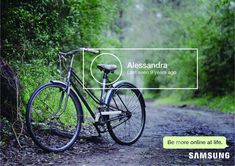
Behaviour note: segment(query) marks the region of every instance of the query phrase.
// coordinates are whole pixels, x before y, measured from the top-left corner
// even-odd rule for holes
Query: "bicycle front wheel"
[[[67,93],[66,86],[63,84],[48,83],[35,90],[30,99],[28,103],[26,114],[26,124],[30,135],[35,143],[41,148],[46,151],[56,152],[63,151],[71,147],[78,137],[81,128],[82,116],[82,112],[80,103],[77,99],[75,94],[71,88],[69,96]]]
[[[143,131],[145,124],[145,120],[146,116],[145,111],[145,105],[144,100],[140,91],[133,85],[129,83],[125,83],[118,86],[114,88],[108,98],[107,106],[108,104],[109,111],[122,111],[122,113],[118,115],[110,115],[109,118],[109,122],[107,123],[107,127],[109,132],[111,136],[115,141],[116,142],[123,145],[130,145],[136,142],[140,137]]]

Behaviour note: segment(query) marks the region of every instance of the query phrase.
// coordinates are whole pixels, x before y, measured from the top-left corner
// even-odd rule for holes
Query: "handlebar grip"
[[[91,48],[79,48],[79,49],[68,51],[70,52],[59,52],[59,54],[58,54],[56,59],[58,60],[59,59],[62,57],[64,57],[64,58],[68,56],[74,55],[74,53],[82,51],[89,52],[95,54],[99,54],[100,52],[100,50],[98,50]]]
[[[84,48],[83,50],[87,52],[89,52],[95,54],[99,54],[100,52],[100,50],[96,50],[91,48]]]

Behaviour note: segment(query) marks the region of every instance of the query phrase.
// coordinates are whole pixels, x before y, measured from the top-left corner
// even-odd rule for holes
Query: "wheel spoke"
[[[36,95],[31,95],[34,96],[33,100],[29,103],[30,107],[27,111],[27,126],[30,130],[30,134],[37,145],[45,150],[50,151],[60,151],[65,150],[71,146],[75,142],[76,134],[80,131],[81,123],[81,115],[75,104],[76,97],[72,94],[68,95],[68,100],[66,106],[63,100],[64,96],[63,95],[64,92],[61,87],[52,84],[48,84],[43,88],[38,91]],[[60,111],[62,107],[64,111]],[[56,114],[61,113],[58,115]]]
[[[145,111],[143,107],[143,102],[144,102],[140,97],[141,93],[138,90],[128,89],[130,87],[126,87],[122,88],[121,86],[121,88],[117,90],[115,94],[112,95],[109,105],[116,105],[116,107],[118,107],[123,110],[122,114],[128,117],[126,120],[114,120],[109,122],[107,126],[110,133],[113,139],[119,143],[124,144],[131,144],[135,142],[140,136],[143,130],[145,121]],[[110,115],[110,118],[114,117]]]

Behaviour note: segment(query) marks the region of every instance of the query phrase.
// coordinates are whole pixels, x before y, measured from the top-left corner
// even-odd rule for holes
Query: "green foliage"
[[[22,96],[24,104],[28,100],[29,96],[36,87],[48,81],[53,77],[59,78],[56,72],[56,65],[52,62],[59,50],[68,50],[82,46],[101,47],[175,47],[188,48],[190,47],[199,49],[199,90],[175,91],[161,91],[162,95],[166,95],[177,94],[180,99],[186,99],[197,96],[222,96],[234,92],[234,54],[235,50],[234,41],[235,22],[234,17],[234,8],[229,0],[215,1],[190,1],[186,0],[178,1],[167,0],[163,1],[156,1],[156,0],[141,2],[132,0],[127,2],[123,0],[114,1],[104,0],[92,0],[88,1],[84,0],[42,0],[28,1],[24,0],[20,1],[14,0],[12,1],[4,0],[0,2],[2,7],[1,16],[1,56],[15,68],[20,79],[23,90]],[[164,86],[177,87],[182,87],[186,86],[195,87],[193,83],[196,76],[196,62],[188,56],[182,56],[186,58],[176,58],[171,60],[170,65],[176,67],[184,66],[185,70],[180,73],[173,79],[169,81],[157,78],[149,77],[144,78],[145,84],[149,86],[160,87]],[[79,76],[81,73],[81,57],[76,57],[75,67]],[[125,33],[124,28],[130,28],[135,32],[130,35]],[[88,64],[92,61],[93,57],[88,55],[86,59]],[[87,83],[91,85],[90,78],[85,78]],[[138,19],[134,20],[135,16],[145,19]],[[90,72],[86,65],[85,72]],[[97,69],[94,74],[99,74]],[[159,91],[154,91],[158,95]],[[140,12],[144,9],[145,13]],[[133,5],[131,8],[127,5]]]
[[[234,8],[230,8],[230,1],[226,0],[222,1],[180,1],[180,3],[175,4],[170,1],[163,4],[165,18],[168,17],[168,21],[162,21],[162,33],[167,37],[164,43],[164,47],[178,47],[199,48],[199,91],[192,93],[192,95],[196,93],[202,94],[209,94],[217,96],[219,95],[223,95],[234,90],[234,54],[235,50],[234,43],[234,32],[235,28],[234,21]],[[186,69],[183,77],[177,78],[187,83],[187,79],[189,79],[196,75],[194,65],[190,64]],[[181,65],[188,64],[182,61]],[[193,75],[190,78],[189,75]]]
[[[35,58],[41,58],[51,60],[57,51],[62,49],[66,50],[79,47],[80,46],[90,46],[95,47],[99,45],[105,37],[103,37],[103,29],[108,27],[113,18],[116,7],[115,3],[112,3],[106,0],[100,1],[82,1],[72,0],[68,1],[60,0],[55,1],[55,0],[41,0],[29,2],[27,1],[13,2],[2,2],[3,8],[1,13],[3,26],[2,27],[3,51],[2,55],[6,60],[18,59],[29,60]]]
[[[22,86],[22,98],[24,103],[26,103],[30,95],[36,87],[48,81],[52,78],[57,78],[56,67],[54,60],[59,50],[66,50],[66,51],[83,46],[86,47],[94,47],[105,46],[108,40],[105,32],[109,29],[114,17],[115,12],[118,10],[118,1],[112,2],[105,0],[100,1],[96,0],[87,1],[85,0],[42,0],[28,1],[24,0],[20,1],[12,1],[4,0],[0,3],[2,8],[1,15],[2,26],[1,29],[2,45],[1,56],[15,68]],[[76,59],[77,61],[81,61],[81,57]],[[110,41],[115,41],[114,39],[110,39]],[[92,57],[88,58],[90,62]]]
[[[157,100],[156,101],[157,104],[164,104],[179,105],[177,106],[183,105],[200,106],[204,108],[207,108],[222,111],[222,112],[233,113],[234,115],[235,111],[234,98],[235,96],[233,95],[226,95],[221,97],[205,96],[197,98],[189,98],[185,100],[181,100],[177,95],[173,95],[166,97],[162,97]]]
[[[204,56],[202,70],[204,70],[206,76],[202,85],[204,85],[203,88],[204,92],[206,90],[216,95],[223,94],[226,92],[230,92],[234,90],[234,54],[235,50],[234,43],[234,32],[235,28],[234,21],[234,11],[229,8],[229,1],[223,1],[215,5],[216,9],[215,14],[209,21],[209,26],[204,28],[205,32],[209,32],[210,36],[205,37],[201,39],[201,43],[205,42],[206,38],[208,40],[205,48],[202,53]]]
[[[59,79],[59,73],[57,72],[56,65],[52,64],[54,63],[50,63],[48,64],[46,60],[40,59],[36,59],[32,60],[28,61],[30,62],[26,62],[20,63],[19,61],[13,62],[10,64],[16,67],[15,68],[18,72],[18,76],[21,82],[22,95],[22,101],[23,101],[25,105],[26,103],[29,99],[30,96],[36,87],[38,87],[44,83],[48,82],[49,80],[57,78]]]
[[[228,93],[234,92],[234,54],[235,50],[234,39],[235,23],[234,16],[234,7],[231,7],[231,4],[229,0],[217,1],[167,1],[163,1],[150,5],[146,2],[146,6],[151,9],[150,11],[154,13],[161,13],[162,17],[158,24],[158,30],[159,28],[161,39],[155,41],[154,45],[158,47],[189,48],[199,48],[199,90],[190,91],[183,91],[177,92],[181,98],[188,98],[194,96],[212,95],[215,96],[225,95]],[[183,66],[183,70],[176,79],[171,79],[173,80],[167,84],[177,87],[182,87],[182,83],[193,87],[192,83],[196,76],[196,68],[195,61],[188,59],[184,56],[186,58],[180,59],[172,60],[171,64],[176,64]],[[160,84],[165,84],[164,80],[157,80]],[[165,94],[169,94],[169,92],[162,92]],[[171,92],[175,94],[175,91]]]
[[[129,17],[126,20],[127,24],[131,25],[132,31],[128,31],[129,33],[125,42],[128,46],[134,46],[164,48],[198,48],[199,54],[198,72],[199,78],[199,82],[198,89],[190,90],[165,90],[151,91],[146,96],[153,98],[154,94],[161,97],[174,96],[180,102],[188,101],[191,98],[200,100],[201,98],[205,99],[205,96],[210,96],[208,102],[213,102],[210,104],[206,104],[210,107],[215,108],[231,110],[231,108],[227,109],[227,105],[232,105],[231,101],[223,99],[234,95],[234,64],[235,40],[234,36],[235,28],[235,11],[234,2],[229,0],[213,1],[173,0],[165,0],[163,1],[153,0],[144,2],[134,1],[135,8],[127,9],[132,11],[126,11]],[[145,76],[144,83],[149,87],[196,87],[196,77],[197,73],[195,57],[191,57],[188,52],[180,52],[180,57],[174,52],[175,57],[163,56],[163,52],[157,52],[162,56],[158,57],[143,55],[143,59],[150,57],[148,62],[167,61],[169,66],[179,71],[176,76],[171,79],[156,76],[154,77]],[[220,103],[218,106],[214,103]],[[212,100],[214,96],[215,100]]]

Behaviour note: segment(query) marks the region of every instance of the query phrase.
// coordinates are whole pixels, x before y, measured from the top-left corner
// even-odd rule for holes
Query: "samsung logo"
[[[230,153],[228,152],[189,152],[189,159],[229,159],[230,157]]]

